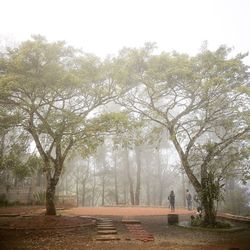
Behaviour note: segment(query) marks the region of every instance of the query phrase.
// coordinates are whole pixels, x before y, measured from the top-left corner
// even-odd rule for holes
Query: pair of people
[[[171,211],[175,211],[175,195],[173,189],[170,193],[170,195],[168,197],[169,202],[171,210]],[[190,190],[186,189],[186,198],[187,202],[188,210],[192,210],[192,196],[189,191]],[[198,200],[198,195],[197,198]],[[200,205],[199,207],[201,207]]]

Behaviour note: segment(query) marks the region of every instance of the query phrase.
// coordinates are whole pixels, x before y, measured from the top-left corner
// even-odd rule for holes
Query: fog
[[[169,207],[169,194],[173,189],[177,208],[186,208],[186,189],[190,191],[192,197],[199,195],[200,199],[211,194],[209,202],[219,210],[242,214],[249,214],[249,109],[249,58],[248,54],[250,39],[246,34],[250,24],[249,1],[162,1],[52,1],[12,1],[2,3],[2,12],[0,18],[0,123],[0,203],[4,205],[21,204],[47,205],[47,214],[55,214],[55,207],[104,206],[150,206]],[[193,201],[194,208],[198,205]]]

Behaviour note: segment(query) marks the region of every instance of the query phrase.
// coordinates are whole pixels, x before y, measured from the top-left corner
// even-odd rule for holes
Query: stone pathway
[[[112,222],[112,220],[104,218],[99,222],[97,224],[97,234],[96,241],[109,241],[120,240],[120,238],[117,234],[117,231]]]
[[[130,234],[133,239],[138,240],[143,242],[147,242],[154,241],[154,237],[153,234],[151,234],[144,229],[143,228],[140,222],[141,221],[133,220],[127,220],[127,219],[122,221],[125,225]]]

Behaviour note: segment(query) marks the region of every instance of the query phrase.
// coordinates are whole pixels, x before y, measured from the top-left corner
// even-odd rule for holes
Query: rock
[[[168,224],[171,225],[178,224],[179,220],[178,214],[168,214]]]

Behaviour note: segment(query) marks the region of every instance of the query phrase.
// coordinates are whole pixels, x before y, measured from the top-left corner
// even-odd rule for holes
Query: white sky
[[[114,54],[124,46],[131,47],[140,47],[146,42],[156,42],[160,50],[184,52],[191,54],[197,53],[203,40],[208,40],[209,48],[214,49],[223,44],[234,47],[236,52],[246,52],[250,50],[250,0],[245,0],[2,0],[0,4],[0,38],[14,39],[18,41],[29,39],[31,34],[40,34],[45,36],[49,41],[64,40],[69,44],[102,57],[109,54]],[[249,56],[246,62],[250,65]]]

